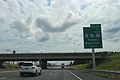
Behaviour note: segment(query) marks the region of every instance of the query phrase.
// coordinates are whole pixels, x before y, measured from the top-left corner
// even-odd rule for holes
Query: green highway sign
[[[84,48],[102,48],[102,39],[101,28],[101,24],[90,24],[90,27],[83,27],[84,43]]]

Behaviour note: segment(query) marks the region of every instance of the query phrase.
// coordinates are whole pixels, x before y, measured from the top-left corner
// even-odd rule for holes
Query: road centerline
[[[72,72],[71,71],[67,71],[70,73],[75,77],[80,80],[84,80],[82,79]]]

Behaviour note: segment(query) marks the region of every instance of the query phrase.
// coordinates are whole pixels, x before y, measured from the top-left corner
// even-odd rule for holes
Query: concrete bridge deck
[[[90,53],[18,53],[14,54],[10,53],[12,54],[0,54],[0,61],[30,61],[45,60],[49,61],[58,60],[75,60],[79,59],[84,60],[88,60],[92,59],[92,54]],[[101,59],[105,58],[107,53],[103,52],[98,52],[100,53],[95,53],[95,58],[97,59]]]

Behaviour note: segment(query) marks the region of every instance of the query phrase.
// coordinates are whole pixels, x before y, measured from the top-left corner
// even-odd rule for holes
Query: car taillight
[[[32,67],[32,69],[35,69],[35,67]]]

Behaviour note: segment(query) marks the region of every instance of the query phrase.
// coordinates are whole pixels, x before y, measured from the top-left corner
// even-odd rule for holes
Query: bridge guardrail
[[[91,73],[96,75],[105,77],[112,78],[114,80],[120,80],[120,71],[115,71],[103,70],[85,70],[85,72]]]

